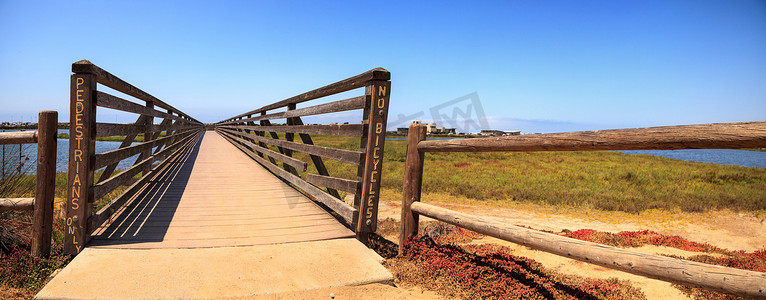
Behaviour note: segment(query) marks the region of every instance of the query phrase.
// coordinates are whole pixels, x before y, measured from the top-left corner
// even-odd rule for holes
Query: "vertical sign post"
[[[387,117],[390,95],[390,89],[391,85],[390,81],[378,80],[374,80],[367,83],[365,91],[368,102],[368,123],[367,132],[366,153],[359,209],[358,221],[356,227],[357,238],[364,243],[368,242],[369,233],[375,232],[377,224],[377,216],[382,169],[382,161],[385,139]]]
[[[94,171],[92,167],[94,163],[96,110],[95,102],[96,94],[96,77],[91,74],[75,74],[71,76],[69,161],[68,170],[66,226],[64,238],[64,253],[70,255],[76,255],[82,250],[89,234],[87,226],[87,221],[90,216],[93,199],[93,193],[92,188]]]

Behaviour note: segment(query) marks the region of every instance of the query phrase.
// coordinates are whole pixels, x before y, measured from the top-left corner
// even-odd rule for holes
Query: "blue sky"
[[[61,122],[67,120],[70,64],[85,58],[204,122],[214,122],[377,67],[392,71],[391,119],[423,112],[422,119],[431,120],[431,108],[475,92],[493,129],[547,132],[723,122],[766,120],[766,1],[506,1],[409,3],[405,2],[350,2],[226,1],[205,2],[185,1],[69,1],[49,2],[0,0],[0,120],[31,120],[39,110],[59,110]],[[99,112],[100,121],[129,122],[135,119],[109,111]]]

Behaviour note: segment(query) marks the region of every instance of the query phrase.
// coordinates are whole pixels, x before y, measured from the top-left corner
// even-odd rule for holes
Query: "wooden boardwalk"
[[[342,225],[332,216],[309,199],[273,175],[215,132],[207,131],[197,144],[168,165],[167,169],[157,174],[138,196],[125,206],[109,225],[95,232],[89,247],[147,249],[155,248],[193,248],[254,245],[321,240],[352,237],[354,233]]]

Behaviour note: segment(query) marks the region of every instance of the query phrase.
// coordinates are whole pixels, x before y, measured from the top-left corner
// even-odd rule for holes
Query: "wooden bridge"
[[[197,120],[87,61],[72,64],[69,179],[64,252],[78,256],[36,296],[41,299],[76,298],[203,298],[238,297],[350,285],[393,281],[393,277],[381,264],[382,258],[365,246],[369,234],[375,230],[390,82],[388,70],[376,69],[220,122],[210,132]],[[303,125],[302,116],[359,110],[359,124]],[[337,149],[314,145],[311,134],[357,136],[361,141],[359,150]],[[96,106],[138,114],[135,124],[100,123],[96,121]],[[357,166],[357,180],[332,176],[323,159],[330,159]],[[297,104],[364,87],[364,95],[298,108]],[[94,153],[96,137],[127,136],[118,150]],[[125,159],[136,159],[130,168],[117,172],[116,165]],[[101,84],[125,95],[111,95],[96,88]],[[348,204],[341,199],[341,192],[356,195],[353,203]],[[300,160],[293,152],[306,152],[309,162]],[[144,139],[141,143],[132,143],[141,133]],[[285,119],[284,124],[270,122]],[[157,125],[153,118],[163,119]]]
[[[380,263],[383,259],[365,246],[376,227],[390,89],[390,72],[379,68],[209,125],[204,124],[85,60],[72,64],[69,159],[64,245],[64,252],[77,257],[36,295],[39,299],[188,298],[230,298],[379,282],[392,282],[392,276]],[[418,220],[421,215],[551,253],[652,278],[754,297],[766,297],[766,273],[742,270],[653,255],[586,242],[493,221],[419,202],[426,152],[548,151],[720,148],[766,148],[766,122],[739,123],[695,125],[439,141],[425,141],[425,127],[415,125],[410,127],[403,189],[400,245],[405,246],[418,231]],[[134,124],[97,123],[97,107],[139,114]],[[302,117],[324,115],[330,121],[336,112],[360,111],[359,123],[305,124]],[[35,212],[43,220],[50,220],[52,186],[46,191],[38,177],[38,195],[33,199]],[[348,136],[360,138],[358,149],[323,147],[316,143],[327,136]],[[126,136],[119,149],[95,154],[96,137]],[[40,223],[39,253],[46,254],[51,225]],[[328,167],[349,164],[357,173],[353,177]],[[336,94],[363,88],[365,94],[341,100]],[[135,162],[128,169],[116,171],[118,163],[127,159]],[[101,84],[124,95],[111,95],[96,88]],[[133,143],[137,136],[144,135],[141,143]],[[53,181],[49,173],[44,181]]]

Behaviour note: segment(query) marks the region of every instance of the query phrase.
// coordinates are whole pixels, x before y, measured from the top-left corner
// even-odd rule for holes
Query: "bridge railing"
[[[418,231],[418,220],[421,215],[501,239],[558,255],[614,269],[661,280],[698,286],[709,289],[754,297],[766,297],[766,273],[724,267],[632,251],[574,239],[490,220],[484,217],[467,214],[420,202],[425,152],[553,151],[614,150],[641,150],[766,148],[766,122],[749,122],[611,130],[482,138],[425,141],[425,126],[414,124],[410,126],[404,180],[400,240],[400,252]]]
[[[37,143],[37,160],[35,182],[35,193],[34,198],[0,198],[0,211],[33,211],[33,219],[31,249],[31,256],[46,256],[50,255],[53,223],[53,212],[55,189],[58,113],[54,111],[43,111],[39,113],[38,126],[38,131],[12,132],[6,132],[0,133],[0,145]]]
[[[86,60],[73,63],[71,80],[69,154],[66,225],[64,253],[76,255],[89,240],[92,232],[109,220],[121,206],[127,202],[157,173],[165,168],[168,162],[199,138],[203,124],[185,113],[111,74]],[[139,115],[135,123],[123,124],[96,122],[97,107],[106,108]],[[112,136],[125,137],[118,149],[96,154],[95,143],[97,138]],[[95,203],[122,186],[129,186],[97,212],[94,212]],[[99,84],[136,99],[138,103],[97,90]],[[117,171],[117,166],[122,161],[137,156],[135,163],[125,170]],[[143,135],[143,142],[133,144],[139,135]],[[163,119],[159,124],[154,123],[154,118]],[[101,169],[100,176],[95,179],[96,171]],[[134,178],[140,174],[140,179]]]
[[[323,204],[348,223],[361,241],[366,241],[368,234],[376,230],[378,202],[390,91],[390,74],[386,69],[377,68],[361,74],[221,121],[216,124],[216,131],[276,175],[296,186],[306,194]],[[303,123],[302,117],[328,114],[361,109],[360,123],[309,125]],[[360,151],[315,146],[311,134],[360,137]],[[329,159],[357,166],[357,180],[333,177],[322,159]],[[364,95],[322,104],[298,106],[310,101],[364,87]],[[293,157],[293,151],[308,154],[318,173],[306,173],[304,178],[299,172],[307,171],[307,162]],[[354,195],[353,205],[346,204],[340,197],[338,190]],[[275,120],[284,120],[284,124],[271,123]],[[301,140],[296,142],[296,135]],[[280,139],[280,133],[285,137]]]

